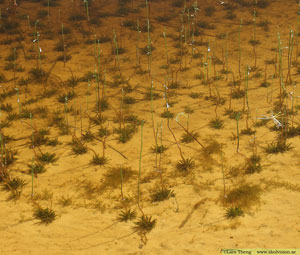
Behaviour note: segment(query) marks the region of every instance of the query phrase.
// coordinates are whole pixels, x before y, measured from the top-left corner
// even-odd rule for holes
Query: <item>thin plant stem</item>
[[[141,125],[141,143],[140,150],[139,165],[138,182],[138,186],[137,203],[138,207],[144,217],[144,215],[143,211],[140,205],[140,187],[141,171],[142,156],[143,142],[143,132],[144,120],[142,120]]]

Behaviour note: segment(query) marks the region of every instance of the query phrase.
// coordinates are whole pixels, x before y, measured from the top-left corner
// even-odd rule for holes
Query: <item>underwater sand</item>
[[[22,1],[17,8],[17,15],[10,14],[8,0],[0,2],[2,18],[0,24],[7,27],[0,34],[0,72],[6,79],[0,79],[1,107],[1,125],[10,114],[26,110],[27,116],[10,121],[10,126],[1,126],[1,137],[8,136],[14,140],[4,142],[5,148],[17,151],[14,162],[7,167],[11,178],[19,178],[25,182],[24,187],[17,189],[19,196],[11,197],[13,190],[4,190],[7,180],[2,180],[0,195],[0,255],[19,254],[90,254],[220,254],[221,248],[299,248],[300,224],[300,198],[299,193],[300,145],[299,134],[286,140],[293,147],[284,153],[268,154],[264,149],[281,134],[281,129],[276,129],[272,119],[262,126],[254,128],[258,118],[270,115],[278,100],[280,88],[278,73],[278,32],[282,43],[283,78],[288,93],[294,92],[284,99],[286,107],[295,111],[289,118],[289,124],[299,128],[299,77],[297,63],[298,40],[297,35],[297,1],[273,1],[264,9],[254,5],[244,6],[234,1],[230,2],[236,17],[226,18],[228,12],[219,1],[199,1],[195,24],[205,21],[216,26],[213,30],[194,25],[198,32],[192,45],[192,25],[187,20],[188,9],[193,10],[194,0],[187,1],[183,29],[180,17],[183,7],[174,7],[174,1],[152,1],[150,14],[152,55],[150,77],[148,72],[149,60],[147,55],[140,54],[140,67],[144,72],[137,73],[136,43],[139,49],[146,47],[149,39],[146,31],[140,33],[124,25],[139,22],[142,27],[146,25],[146,6],[144,1],[129,1],[120,9],[118,1],[90,1],[88,22],[83,2],[76,1],[50,1],[49,16],[47,2]],[[176,195],[160,202],[152,202],[152,195],[161,188],[161,177],[155,165],[156,156],[152,149],[155,144],[149,95],[152,79],[154,92],[160,97],[153,99],[153,117],[159,145],[161,141],[160,126],[162,122],[162,144],[167,148],[161,155],[162,183]],[[104,123],[98,124],[90,120],[96,116],[97,82],[94,75],[90,76],[90,88],[87,81],[81,80],[72,87],[67,79],[83,77],[87,72],[96,73],[98,60],[101,77],[99,85],[101,95],[104,82],[104,69],[106,73],[105,97],[109,107],[101,113],[106,119]],[[144,214],[156,220],[156,226],[144,236],[132,229],[142,214],[137,205],[137,190],[141,141],[141,123],[144,119],[140,191],[140,205]],[[194,168],[184,172],[175,168],[181,158],[166,118],[160,116],[166,109],[164,84],[168,86],[169,111],[175,114],[169,123],[185,158],[191,158],[195,164]],[[244,19],[240,34],[241,46],[241,90],[246,86],[246,66],[252,67],[248,79],[248,108],[244,97],[230,100],[233,78],[240,81],[238,32],[240,27],[240,19]],[[42,152],[56,153],[57,162],[45,165],[46,172],[34,176],[32,197],[32,177],[29,170],[34,158]],[[32,148],[33,127],[49,131],[47,140],[57,138],[60,143],[55,146],[40,145]],[[135,121],[124,123],[136,129],[129,141],[122,143],[116,130],[123,116],[130,116]],[[239,131],[246,129],[247,110],[249,127],[256,131],[255,135],[241,135],[237,154],[237,121],[223,113],[229,108],[243,115],[239,122]],[[103,138],[98,135],[100,127],[106,127],[110,133],[106,138],[105,156],[108,160],[107,164],[100,166],[90,164],[95,152],[101,156]],[[71,147],[72,136],[80,139],[89,130],[97,139],[81,142],[89,148],[85,154],[76,155]],[[56,214],[55,221],[44,225],[34,217],[34,211],[39,207],[53,209]],[[258,187],[257,193],[243,193],[233,202],[224,199],[224,179],[226,195],[245,184],[251,187]],[[254,148],[261,157],[261,171],[250,174],[244,173]],[[61,39],[61,22],[65,29],[66,53],[72,58],[65,62],[55,60],[64,53],[53,49]],[[30,71],[39,65],[50,74],[46,83],[34,82]],[[187,115],[189,132],[198,132],[197,140],[204,145],[205,150],[195,141],[184,143],[181,138],[185,131],[176,121],[176,116],[183,127],[187,127]],[[291,74],[291,83],[286,82],[290,28],[294,32]],[[135,211],[138,217],[132,221],[120,222],[117,218],[125,207]],[[63,136],[52,118],[58,114],[70,127],[69,134]],[[245,214],[231,219],[225,217],[227,210],[239,205]],[[72,91],[76,93],[75,99],[59,102],[57,97]],[[213,129],[209,124],[216,116],[224,121],[221,129]],[[255,46],[257,58],[255,72],[253,47],[249,42],[254,35],[261,43]],[[113,31],[115,31],[119,48],[124,48],[125,52],[119,55],[119,72]],[[121,194],[119,169],[121,164],[124,170],[123,193],[124,201]],[[163,31],[165,30],[170,69],[162,69],[167,63]],[[214,66],[209,62],[208,76],[210,85],[207,84],[207,56],[220,62]],[[5,71],[7,63],[14,63],[24,68],[16,72],[17,67]],[[209,17],[205,15],[205,7],[214,6],[216,11]],[[33,26],[38,18],[37,29],[40,35],[38,47]],[[55,95],[40,98],[45,89],[55,91]],[[48,107],[48,114],[43,117],[36,107]],[[16,30],[6,25],[14,21],[21,24]],[[107,36],[108,42],[95,44],[94,40]],[[124,104],[124,95],[136,100],[131,104]],[[1,96],[17,87],[20,91],[6,97]],[[83,20],[71,21],[68,17],[80,14]],[[16,47],[17,60],[7,60]],[[11,104],[12,112],[3,111],[3,104]],[[271,85],[267,88],[260,86],[265,77]],[[253,9],[257,9],[256,28],[253,22]],[[157,17],[170,17],[169,21],[161,22]],[[27,86],[20,83],[22,79],[30,78]],[[39,63],[37,47],[41,48],[41,58]],[[266,66],[265,61],[274,59],[274,63]],[[228,68],[229,73],[222,73],[223,67]],[[120,72],[124,80],[118,84]],[[178,39],[184,34],[188,41]],[[181,61],[181,66],[176,60],[176,55]],[[28,112],[32,113],[32,120],[28,117]],[[200,57],[191,57],[198,52]],[[268,27],[262,26],[268,20]],[[198,94],[193,99],[191,93]]]

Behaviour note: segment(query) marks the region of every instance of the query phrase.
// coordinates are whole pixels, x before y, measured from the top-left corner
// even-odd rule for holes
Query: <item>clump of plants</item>
[[[185,132],[182,136],[181,138],[181,142],[186,143],[190,143],[196,140],[194,139],[199,137],[199,136],[198,132],[196,132],[190,131],[189,133]]]
[[[50,208],[43,208],[39,206],[34,210],[34,212],[33,217],[41,221],[39,222],[46,225],[54,221],[56,217],[56,214],[54,210]]]
[[[126,210],[122,210],[119,215],[118,214],[117,220],[121,222],[126,222],[134,220],[136,217],[136,212],[134,210],[128,209],[124,209]]]
[[[232,219],[240,216],[244,216],[244,213],[242,209],[240,208],[242,207],[237,206],[233,206],[229,208],[228,208],[225,214],[225,217],[228,219]]]
[[[158,189],[152,194],[151,198],[152,202],[158,202],[166,200],[175,195],[173,191],[173,190],[165,188],[165,187]]]
[[[38,83],[43,83],[47,80],[48,76],[48,72],[47,74],[42,68],[32,68],[29,73],[30,73],[30,77],[33,82]]]
[[[87,142],[92,142],[94,139],[95,138],[93,134],[90,130],[87,130],[87,131],[83,133],[81,138],[83,138],[81,139]]]
[[[283,153],[291,150],[292,148],[291,143],[287,143],[286,139],[282,140],[278,139],[277,141],[274,141],[267,145],[264,149],[266,153],[270,154],[274,154]]]
[[[72,197],[66,196],[62,196],[59,200],[59,204],[63,207],[70,206],[72,203]]]
[[[150,216],[143,215],[135,222],[135,226],[132,228],[136,231],[143,235],[144,235],[149,232],[155,227],[156,223],[156,219],[152,219],[152,217]]]
[[[173,113],[169,111],[165,110],[163,113],[162,112],[160,116],[163,118],[167,118],[170,119],[174,118],[174,113]]]
[[[10,191],[11,193],[8,199],[10,200],[13,199],[15,200],[20,198],[21,193],[23,188],[26,184],[26,182],[22,179],[18,177],[10,178],[10,176],[6,176],[9,178],[5,178],[4,183],[3,189],[7,191]]]
[[[47,135],[49,135],[49,130],[45,129],[41,129],[39,130],[35,130],[32,135],[31,138],[31,145],[34,147],[43,145],[47,143],[48,139],[46,136]]]
[[[118,141],[122,143],[126,143],[127,142],[131,139],[133,135],[137,130],[137,128],[135,124],[130,124],[126,125],[123,125],[125,126],[118,129],[115,129],[115,131],[118,135],[119,133]]]
[[[55,153],[45,152],[47,153],[42,153],[37,157],[38,161],[42,162],[40,163],[48,164],[56,162],[58,158],[57,158]]]
[[[100,156],[97,154],[95,154],[92,159],[91,164],[95,165],[102,166],[108,163],[108,158],[104,156]]]
[[[186,172],[194,168],[195,166],[195,161],[191,158],[184,158],[186,159],[182,159],[178,161],[176,165],[176,169],[182,172]]]
[[[254,154],[247,160],[246,164],[246,168],[245,173],[248,174],[258,173],[262,170],[261,161],[261,156],[257,155],[258,154]]]
[[[39,162],[36,162],[34,163],[30,165],[29,164],[28,174],[35,174],[33,175],[37,177],[38,175],[39,174],[44,173],[46,170],[45,166],[43,166],[45,165]]]
[[[237,88],[233,90],[232,93],[232,99],[236,99],[243,98],[245,95],[245,91],[241,89]]]
[[[222,120],[218,117],[215,118],[211,120],[210,119],[209,125],[211,128],[218,129],[222,129],[224,126],[224,121]]]
[[[73,135],[71,144],[72,148],[72,150],[76,155],[85,154],[87,152],[88,148],[84,145],[80,139],[79,139],[74,135]]]
[[[158,153],[160,154],[167,150],[168,149],[167,147],[163,145],[157,145],[159,144],[155,145],[151,147],[151,151],[154,153]]]
[[[67,103],[65,102],[73,99],[76,97],[76,93],[73,91],[59,95],[58,100],[58,102],[63,103]]]

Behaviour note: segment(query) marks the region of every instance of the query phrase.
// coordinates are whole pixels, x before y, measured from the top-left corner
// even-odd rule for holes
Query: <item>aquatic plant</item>
[[[56,216],[56,214],[54,210],[50,208],[43,208],[39,206],[35,209],[33,216],[37,219],[41,221],[39,222],[46,225],[51,223],[51,222],[55,220]]]

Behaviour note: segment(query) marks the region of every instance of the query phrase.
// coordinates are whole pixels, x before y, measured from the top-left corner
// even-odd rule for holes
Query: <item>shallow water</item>
[[[1,134],[0,203],[0,254],[118,254],[219,254],[222,248],[295,248],[299,230],[299,129],[298,41],[299,19],[297,1],[208,1],[86,1],[18,1],[15,14],[10,2],[1,0],[0,67]],[[139,225],[144,215],[150,226]]]

